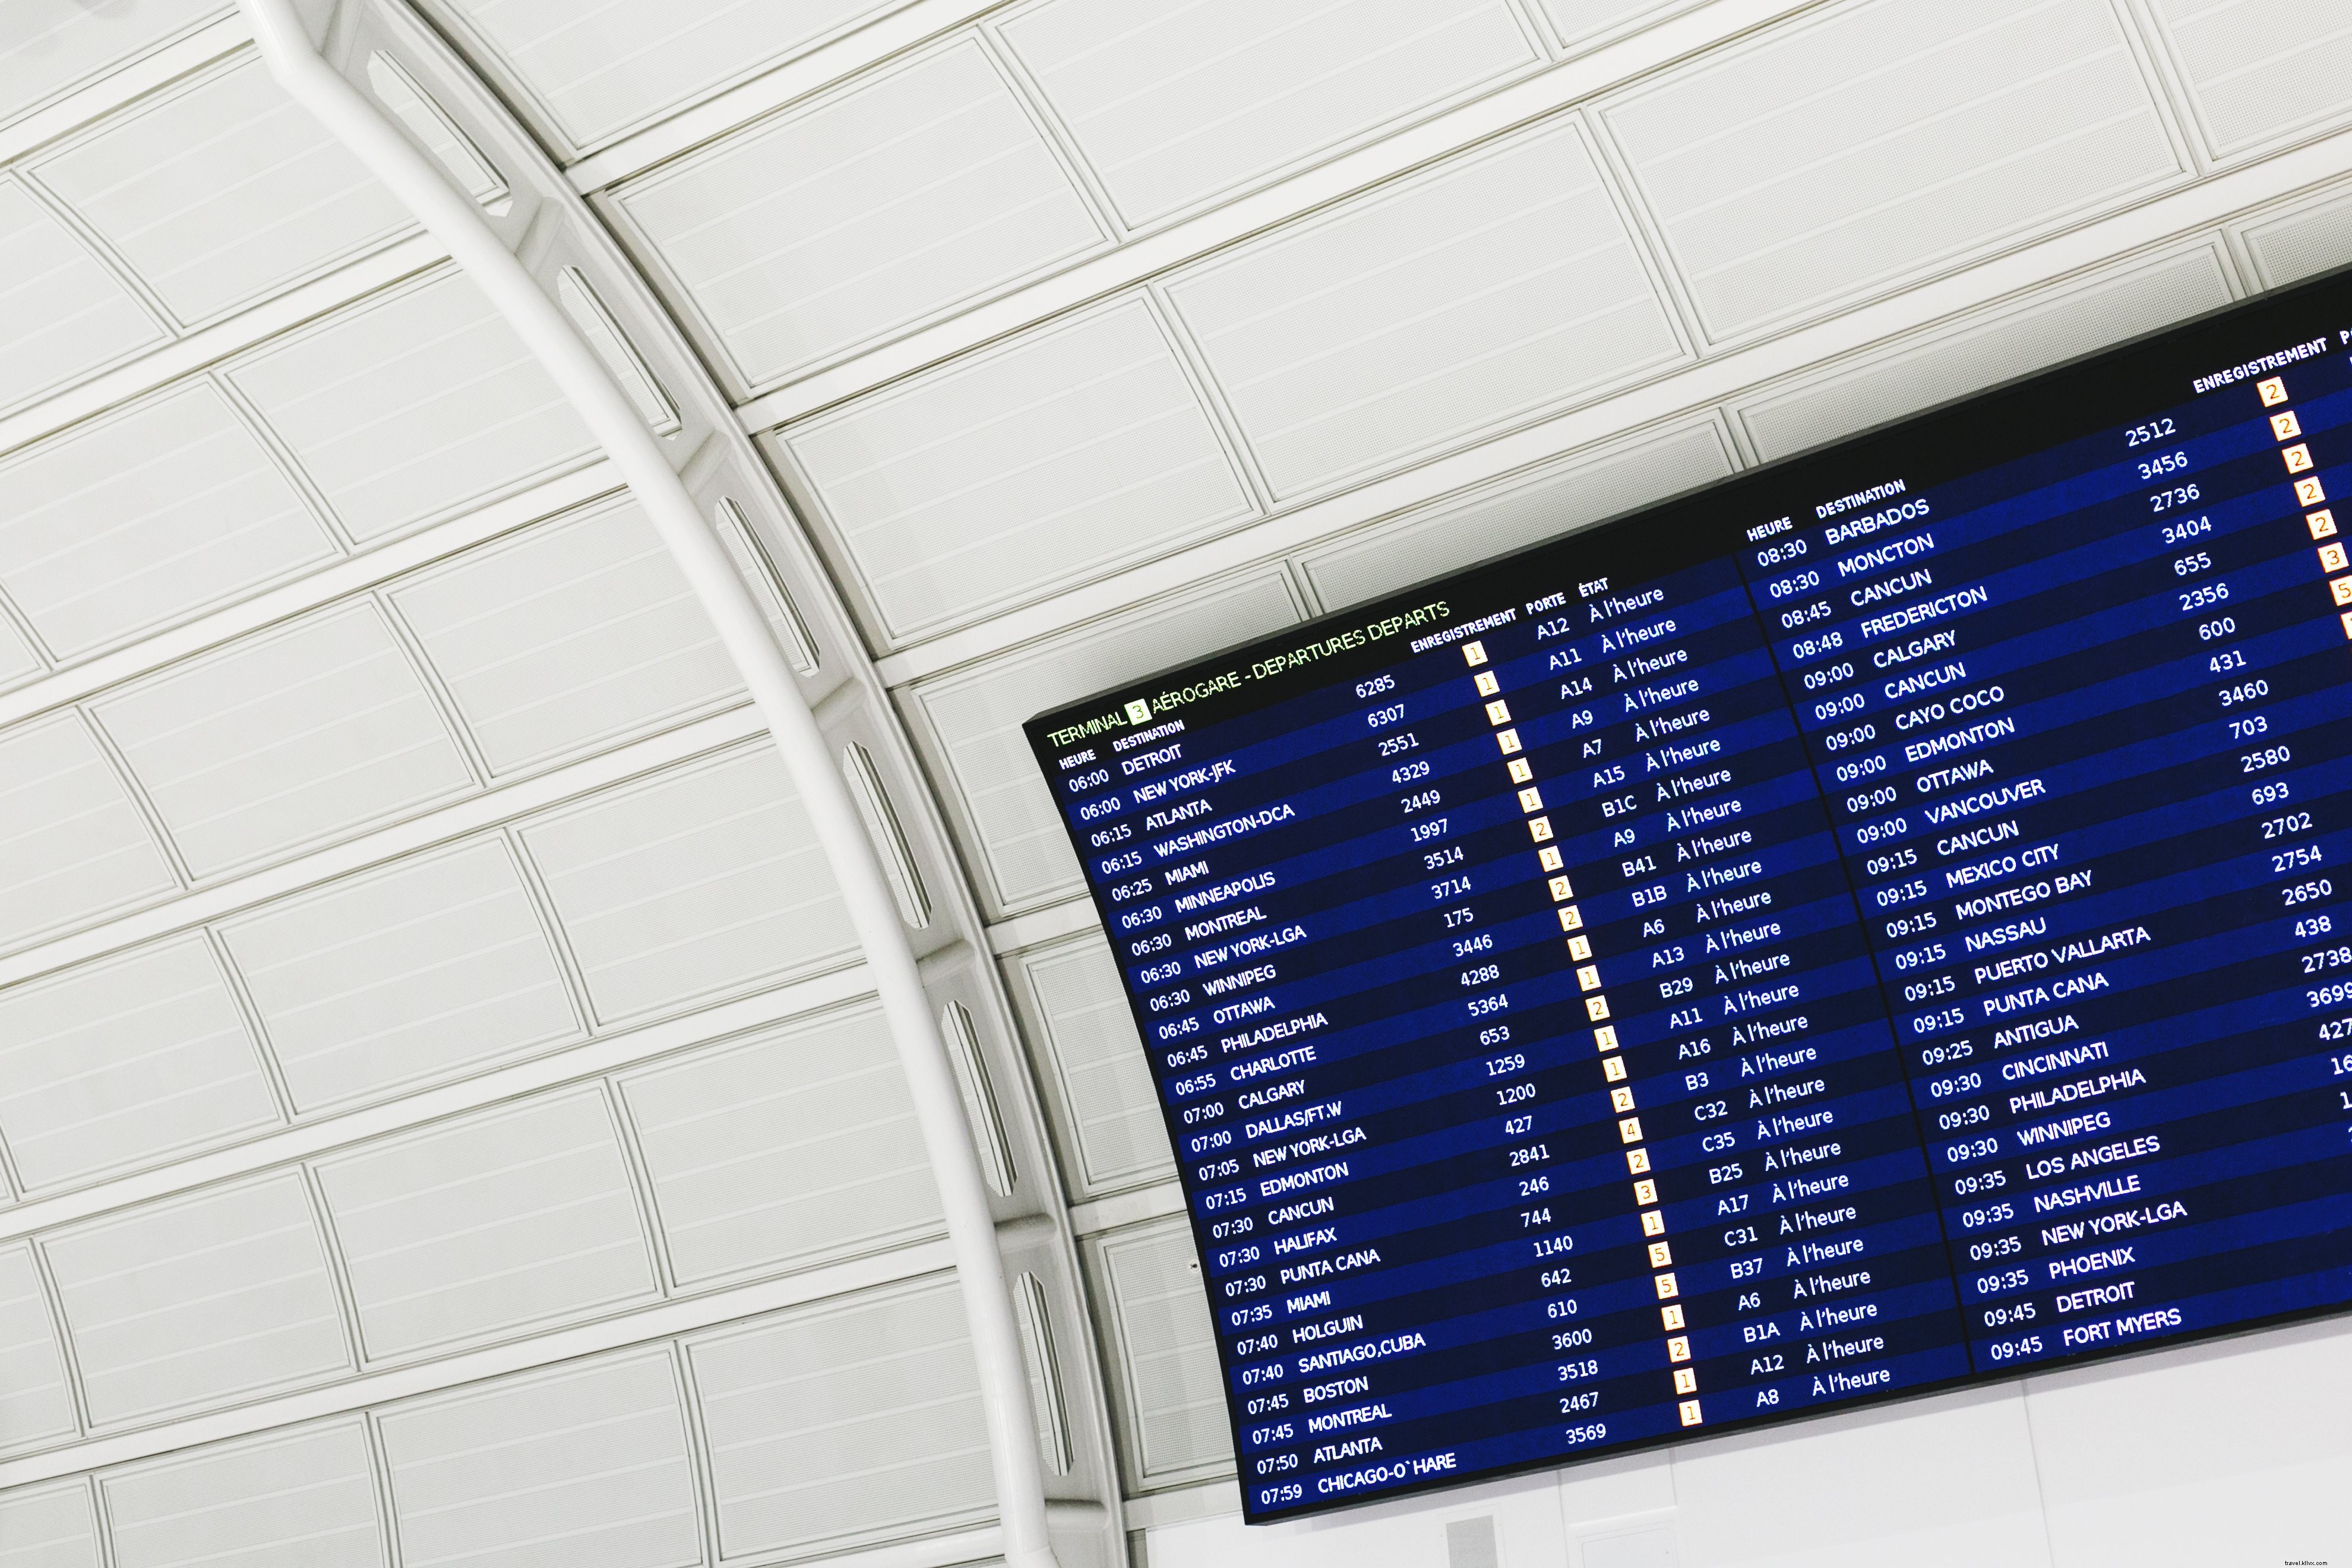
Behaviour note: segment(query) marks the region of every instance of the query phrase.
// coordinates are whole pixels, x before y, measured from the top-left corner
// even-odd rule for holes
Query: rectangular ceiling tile
[[[1088,1259],[1110,1352],[1108,1370],[1131,1489],[1149,1489],[1228,1470],[1233,1448],[1213,1332],[1196,1252],[1187,1222],[1180,1216],[1111,1234],[1088,1243]]]
[[[377,1363],[533,1328],[656,1297],[660,1292],[614,1119],[602,1090],[593,1086],[476,1116],[316,1164],[318,1175],[359,1315],[362,1352]]]
[[[6,0],[0,19],[0,122],[5,122],[163,45],[200,25],[235,9],[226,0],[151,0],[136,6],[92,5],[86,0]]]
[[[2338,0],[2154,0],[2153,10],[2174,48],[2212,154],[2221,159],[2234,158],[2343,122],[2352,112],[2343,89],[2342,63],[2352,38],[2352,10]]]
[[[34,679],[47,672],[49,668],[34,649],[30,641],[19,628],[14,617],[0,610],[0,689],[5,689]]]
[[[1036,1065],[1052,1079],[1055,1100],[1067,1123],[1064,1158],[1082,1192],[1089,1196],[1175,1176],[1174,1160],[1149,1062],[1120,984],[1118,967],[1105,937],[1097,933],[1018,956],[1011,962],[1036,1014],[1034,1035],[1048,1058]]]
[[[38,934],[68,927],[172,892],[179,884],[139,809],[77,712],[63,712],[0,732],[0,948],[14,947]]]
[[[1539,0],[1539,6],[1571,55],[1602,41],[1653,25],[1704,4],[1708,0]]]
[[[517,867],[502,841],[490,837],[403,861],[223,922],[220,932],[251,995],[296,1110],[308,1115],[497,1065],[578,1035],[561,973]]]
[[[715,762],[693,764],[530,823],[520,830],[528,853],[537,864],[602,1022],[637,1016],[836,965],[856,952],[832,871],[781,759],[764,741]]]
[[[1963,6],[1935,0],[1876,0],[1812,14],[1640,85],[1603,111],[1711,339],[1722,341],[1863,300],[1928,271],[2010,246],[2188,178],[2114,8],[2106,0],[1992,0]]]
[[[1039,773],[1020,728],[1028,719],[1068,701],[1179,662],[1202,648],[1233,646],[1301,619],[1288,580],[1278,570],[1231,578],[1159,601],[1149,613],[1119,616],[917,685],[901,697],[977,876],[975,890],[993,919],[1080,893],[1085,882],[1047,783]]]
[[[943,1223],[940,1198],[888,1029],[877,1010],[867,1007],[736,1045],[708,1049],[622,1080],[622,1095],[652,1183],[656,1208],[678,1283],[700,1286],[725,1277],[807,1266],[939,1233]]]
[[[635,734],[744,700],[737,672],[685,579],[635,504],[623,500],[578,517],[552,521],[479,549],[391,589],[387,596],[442,678],[494,774],[540,764],[588,747],[615,744]]]
[[[354,538],[371,544],[499,499],[592,459],[598,449],[561,393],[472,283],[454,273],[441,273],[421,287],[405,289],[329,320],[317,329],[269,346],[229,372],[229,378],[255,405]]]
[[[0,1453],[22,1451],[73,1437],[79,1429],[48,1302],[27,1246],[0,1247]],[[16,1568],[5,1551],[16,1522],[0,1500],[0,1564]]]
[[[615,194],[620,206],[727,348],[744,384],[756,388],[1101,244],[1105,237],[1042,134],[978,43],[967,38],[675,162]]]
[[[374,605],[365,601],[331,608],[289,626],[256,635],[93,704],[93,711],[142,784],[193,874],[200,879],[365,828],[393,816],[471,792],[472,779],[433,701]]]
[[[257,56],[247,56],[230,67],[123,110],[89,136],[31,163],[31,174],[82,217],[147,284],[183,324],[193,324],[271,295],[343,259],[379,247],[415,226],[406,209],[308,112],[281,93]]]
[[[157,1463],[109,1472],[100,1478],[118,1568],[191,1568],[230,1562],[237,1568],[376,1568],[385,1561],[372,1461],[364,1429],[359,1418],[347,1417],[331,1423],[201,1447]]]
[[[1192,384],[1144,302],[1132,298],[1072,321],[1058,322],[785,432],[780,440],[814,486],[880,617],[882,636],[894,642],[940,631],[1168,550],[1243,519],[1255,510]]]
[[[1250,184],[1539,61],[1539,56],[1503,0],[1203,0],[1167,6],[1139,0],[1052,0],[1003,24],[1002,34],[1043,90],[1129,225],[1141,225]]]
[[[2230,304],[2232,295],[2223,251],[2211,241],[2191,249],[2138,260],[2100,275],[1924,330],[1897,345],[1867,353],[1823,375],[1809,377],[1738,404],[1738,417],[1761,461],[1770,462]]]
[[[98,1520],[88,1480],[79,1478],[55,1485],[12,1489],[0,1496],[0,1563],[6,1568],[107,1568]]]
[[[567,0],[428,0],[428,5],[459,17],[525,83],[572,151],[586,151],[628,130],[713,94],[734,82],[773,66],[847,28],[898,9],[908,0],[796,0],[786,5],[765,0],[614,0],[585,8]]]
[[[900,1289],[840,1306],[796,1313],[688,1343],[688,1364],[698,1390],[709,1454],[722,1561],[770,1553],[785,1560],[974,1522],[995,1508],[992,1475],[970,1342],[957,1288],[950,1280]]]
[[[278,1123],[281,1119],[245,1018],[205,937],[193,933],[0,991],[0,1131],[24,1186],[29,1193],[151,1164]]]
[[[115,416],[68,431],[0,463],[0,584],[58,660],[69,661],[201,613],[336,557],[339,549],[254,436],[209,382],[196,381]]]
[[[695,1486],[675,1364],[666,1350],[644,1351],[497,1383],[384,1412],[379,1419],[404,1568],[682,1568],[702,1561]]]
[[[313,1384],[351,1370],[341,1316],[301,1177],[280,1171],[231,1188],[215,1188],[50,1234],[40,1240],[57,1287],[94,1427],[180,1414]]]
[[[1686,357],[1577,123],[1571,120],[1388,187],[1319,218],[1246,246],[1171,285],[1170,297],[1192,331],[1276,496],[1291,496],[1352,476],[1403,466],[1411,458],[1663,368]]]
[[[162,343],[169,335],[130,292],[68,229],[14,183],[0,179],[0,408],[12,406],[113,364],[139,350]]]

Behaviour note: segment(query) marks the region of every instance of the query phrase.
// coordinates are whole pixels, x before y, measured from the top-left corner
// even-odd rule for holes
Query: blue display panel
[[[1248,1518],[1256,1521],[2341,1307],[2352,1295],[2352,925],[2337,885],[2352,892],[2352,570],[2334,508],[2352,501],[2352,282],[2302,289],[1038,719],[1028,727],[1111,938],[1175,1144],[1215,1324]]]

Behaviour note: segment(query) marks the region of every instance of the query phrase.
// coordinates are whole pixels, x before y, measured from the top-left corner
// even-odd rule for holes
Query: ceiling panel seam
[[[0,163],[15,161],[250,43],[251,34],[241,14],[232,9],[134,58],[115,66],[69,91],[0,126]]]

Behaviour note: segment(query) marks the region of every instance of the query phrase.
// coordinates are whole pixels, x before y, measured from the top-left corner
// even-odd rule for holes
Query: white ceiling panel
[[[681,160],[618,194],[617,202],[723,343],[745,384],[757,387],[1101,244],[1103,234],[1034,121],[977,43],[968,38]]]
[[[1935,0],[1873,0],[1769,31],[1635,89],[1603,115],[1659,225],[1706,331],[1717,342],[1831,308],[2173,184],[2187,177],[2114,8],[2105,0],[1991,0],[1963,6]]]
[[[18,627],[14,617],[0,610],[0,690],[37,677],[48,668],[34,649],[30,641]]]
[[[2352,192],[2340,184],[2307,203],[2301,203],[2245,226],[2242,235],[2261,287],[2281,288],[2352,262]]]
[[[318,330],[275,345],[229,373],[325,496],[347,531],[362,543],[373,543],[491,500],[589,460],[598,450],[560,392],[475,287],[454,273],[327,321]]]
[[[461,1563],[475,1568],[677,1568],[702,1561],[695,1489],[675,1365],[667,1351],[656,1349],[522,1378],[387,1412],[378,1421],[391,1480],[403,1568],[435,1568]]]
[[[109,366],[140,350],[164,342],[168,334],[137,300],[67,227],[15,183],[0,178],[0,408],[20,404],[37,395]]]
[[[215,385],[198,380],[122,414],[67,433],[0,465],[0,584],[57,658],[66,662],[200,613],[337,556],[339,549]]]
[[[361,1420],[348,1418],[325,1425],[196,1449],[184,1457],[109,1473],[100,1479],[118,1568],[197,1568],[226,1562],[236,1568],[373,1568],[386,1562],[368,1442]]]
[[[1772,461],[2158,329],[2230,302],[2233,296],[2223,254],[2216,242],[2143,260],[2089,280],[2078,280],[2046,297],[2019,300],[1958,323],[1947,323],[1839,370],[1743,403],[1738,414],[1761,461]]]
[[[1068,1122],[1065,1156],[1077,1184],[1088,1196],[1175,1176],[1174,1162],[1144,1047],[1135,1028],[1114,959],[1106,939],[1098,931],[1065,944],[1022,953],[1011,964],[1026,986],[1048,1060],[1037,1064],[1052,1075],[1056,1099]]]
[[[1396,592],[1513,550],[1521,549],[1729,475],[1738,466],[1721,423],[1707,416],[1559,458],[1536,469],[1376,524],[1300,553],[1296,559],[1326,613]]]
[[[1571,54],[1616,36],[1656,23],[1704,4],[1708,0],[1538,0],[1541,12]]]
[[[0,1454],[38,1447],[76,1436],[78,1423],[49,1304],[27,1246],[0,1247]],[[14,1521],[0,1503],[0,1565],[19,1568],[8,1553]]]
[[[2239,157],[2344,121],[2352,115],[2343,87],[2343,60],[2352,43],[2352,4],[2345,0],[2153,0],[2153,10],[2172,45],[2210,151],[2220,159]]]
[[[583,151],[774,65],[846,28],[898,8],[908,0],[796,0],[786,5],[768,0],[614,0],[584,8],[567,0],[426,0],[430,6],[461,18],[524,82],[552,125],[573,150]]]
[[[1332,215],[1222,258],[1169,289],[1276,496],[1286,497],[1381,468],[1677,362],[1686,356],[1575,121],[1400,184]]]
[[[392,589],[387,596],[440,675],[494,775],[534,765],[743,700],[737,673],[682,574],[635,503],[621,502],[579,517],[544,524]]]
[[[284,629],[257,635],[162,677],[93,704],[93,711],[144,787],[193,874],[201,879],[341,835],[472,790],[471,774],[416,671],[373,603],[361,602],[330,609]]]
[[[923,1533],[993,1513],[994,1489],[974,1365],[960,1298],[952,1280],[900,1289],[841,1307],[801,1313],[688,1343],[688,1363],[699,1398],[717,1503],[720,1557],[792,1560],[872,1539]]]
[[[279,1123],[281,1118],[245,1019],[205,938],[193,933],[0,992],[0,1129],[21,1182],[28,1193],[145,1165]]]
[[[89,0],[8,0],[0,6],[0,122],[5,122],[160,47],[196,26],[234,8],[223,0],[151,0],[132,5],[90,4]]]
[[[342,881],[224,923],[220,931],[254,1003],[294,1107],[305,1115],[493,1066],[578,1035],[558,963],[514,860],[502,841],[484,838]]]
[[[1168,6],[1139,0],[1051,0],[1002,25],[1003,35],[1058,114],[1127,223],[1139,226],[1248,184],[1506,75],[1538,64],[1540,57],[1504,0],[1204,0]]]
[[[0,1496],[0,1563],[6,1568],[105,1568],[106,1560],[88,1481],[78,1479],[58,1486],[13,1489]]]
[[[79,715],[67,711],[0,733],[0,947],[17,945],[37,933],[71,925],[173,891],[179,884],[137,807]]]
[[[151,1205],[47,1236],[40,1242],[57,1286],[92,1425],[100,1428],[264,1395],[321,1382],[351,1368],[344,1331],[326,1258],[299,1173],[281,1171],[246,1184]]]
[[[890,639],[907,639],[1024,602],[1239,521],[1255,510],[1195,389],[1145,303],[1134,299],[1047,328],[784,433],[782,444],[814,485]]]
[[[593,1087],[530,1100],[317,1164],[320,1184],[359,1315],[362,1352],[379,1362],[510,1333],[656,1297],[660,1292],[615,1123],[602,1089]]]
[[[268,295],[344,259],[379,246],[415,226],[407,212],[315,119],[283,95],[254,56],[124,112],[90,137],[31,164],[31,174],[73,208],[135,270],[184,325],[204,321]]]
[[[1231,1436],[1214,1344],[1214,1331],[1188,1224],[1179,1216],[1113,1234],[1090,1244],[1099,1315],[1108,1340],[1115,1405],[1127,1440],[1122,1446],[1132,1489],[1143,1490],[1228,1471],[1233,1462]]]
[[[654,1205],[680,1286],[813,1264],[938,1233],[943,1223],[940,1199],[889,1031],[878,1010],[870,1007],[746,1042],[710,1049],[622,1080],[622,1096],[652,1184]]]
[[[1295,623],[1302,617],[1287,579],[1277,570],[1236,578],[1158,602],[1152,613],[1117,618],[918,685],[903,699],[921,730],[954,821],[982,874],[977,890],[993,916],[1012,913],[1083,891],[1083,876],[1046,782],[1039,773],[1019,726],[1055,706],[1169,666],[1203,648],[1229,646]]]
[[[520,837],[544,881],[601,1021],[633,1017],[832,966],[856,952],[833,874],[781,759],[764,742],[716,762],[691,765],[523,826]]]

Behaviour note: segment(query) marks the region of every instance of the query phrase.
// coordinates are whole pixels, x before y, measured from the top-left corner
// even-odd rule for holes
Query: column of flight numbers
[[[1591,1026],[1619,1142],[1622,1148],[1664,1330],[1680,1426],[1696,1426],[1704,1421],[1695,1369],[1688,1364],[1691,1350],[1665,1223],[1635,1100],[1599,972],[1591,938],[1583,931],[1584,920],[1537,780],[1495,673],[1477,668],[1489,662],[1482,641],[1464,645],[1465,661],[1475,670],[1474,686],[1483,699],[1521,810],[1526,814],[1535,853],[1558,919],[1588,1024]],[[1580,1415],[1597,1403],[1598,1390],[1562,1398],[1563,1414]]]

